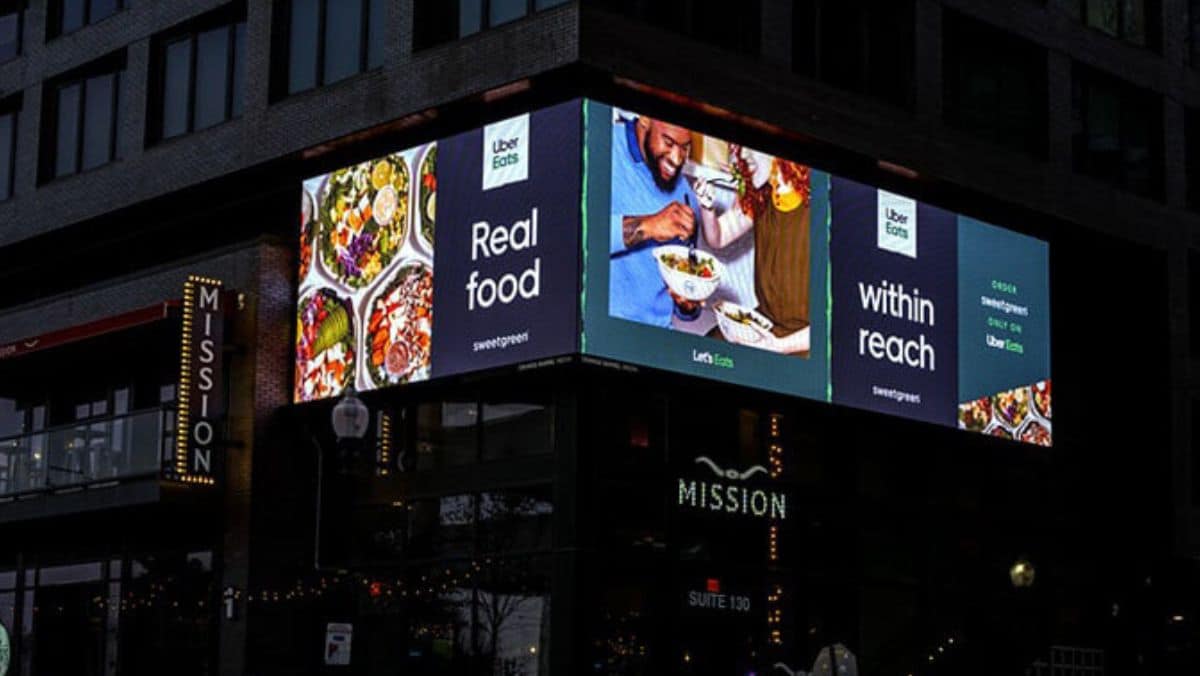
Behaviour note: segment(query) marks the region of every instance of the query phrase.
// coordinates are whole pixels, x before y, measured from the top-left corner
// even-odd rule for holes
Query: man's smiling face
[[[651,170],[657,184],[665,190],[672,190],[679,179],[682,167],[691,153],[691,132],[686,128],[656,120],[643,118],[646,130],[642,149],[645,161]]]

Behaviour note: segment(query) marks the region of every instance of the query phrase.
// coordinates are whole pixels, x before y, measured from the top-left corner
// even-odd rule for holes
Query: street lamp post
[[[344,448],[346,443],[362,440],[366,434],[369,424],[370,411],[357,394],[352,383],[331,411],[331,423],[342,457],[342,466],[346,466],[347,454]],[[320,571],[321,524],[323,507],[322,500],[324,485],[324,453],[315,435],[312,440],[317,452],[317,469],[316,504],[314,546],[314,568]]]

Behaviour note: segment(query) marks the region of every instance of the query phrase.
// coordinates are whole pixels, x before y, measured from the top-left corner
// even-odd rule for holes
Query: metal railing
[[[159,473],[165,454],[171,450],[175,420],[175,409],[156,408],[110,417],[93,419],[0,439],[0,497],[112,481],[124,478]]]

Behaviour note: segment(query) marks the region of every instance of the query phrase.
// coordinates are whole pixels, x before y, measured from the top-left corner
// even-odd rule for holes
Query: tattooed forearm
[[[646,238],[645,234],[641,227],[644,218],[640,216],[627,216],[622,218],[623,240],[626,247],[633,247],[642,243]]]

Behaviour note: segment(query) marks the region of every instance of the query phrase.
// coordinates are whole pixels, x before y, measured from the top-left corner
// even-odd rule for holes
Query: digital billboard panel
[[[587,106],[587,236],[583,352],[826,401],[829,377],[827,330],[829,175],[807,166],[698,133],[678,125],[588,101]]]
[[[1052,443],[1048,244],[897,193],[829,174],[815,167],[659,119],[592,101],[571,101],[329,172],[303,182],[294,399],[302,402],[339,395],[351,384],[364,391],[578,352],[1043,445]]]
[[[730,382],[1043,445],[1051,444],[1048,244],[902,195],[828,174],[811,166],[706,135],[671,122],[589,101],[586,105],[586,227],[582,351],[588,354]]]
[[[307,401],[339,395],[352,382],[358,390],[368,390],[577,351],[578,319],[581,102],[574,101],[511,118],[469,132],[395,152],[305,180],[301,208],[301,233],[294,400]]]

